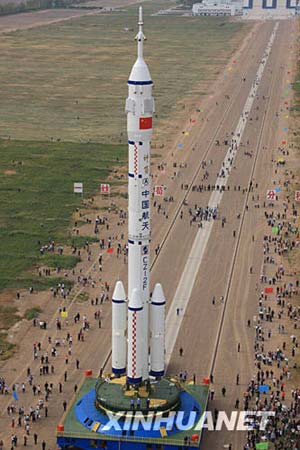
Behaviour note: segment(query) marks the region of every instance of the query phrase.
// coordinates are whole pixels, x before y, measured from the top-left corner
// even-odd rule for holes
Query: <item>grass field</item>
[[[29,140],[47,140],[60,138],[65,141],[91,140],[96,142],[113,143],[126,142],[124,105],[127,94],[126,82],[136,54],[136,44],[134,38],[137,27],[137,6],[130,6],[126,11],[107,15],[101,14],[0,36],[0,67],[1,95],[0,110],[1,136]],[[155,140],[159,135],[163,140],[162,123],[171,115],[184,114],[182,101],[183,97],[190,98],[207,91],[207,82],[214,79],[234,49],[238,47],[241,37],[249,25],[220,18],[211,18],[163,16],[151,16],[152,13],[176,3],[170,0],[155,0],[143,4],[145,16],[145,32],[147,39],[145,53],[155,85],[154,91],[157,114]],[[133,32],[125,32],[124,27],[133,28]],[[167,131],[172,135],[172,128]]]
[[[70,243],[70,218],[81,202],[81,197],[72,193],[73,181],[83,181],[86,198],[96,192],[100,182],[105,180],[114,166],[124,164],[126,160],[126,142],[124,105],[127,92],[126,82],[136,54],[136,44],[133,39],[135,32],[125,32],[123,27],[137,28],[137,6],[133,6],[120,13],[90,16],[53,25],[2,35],[0,42],[0,69],[1,91],[0,113],[1,135],[12,139],[0,139],[0,289],[7,287],[24,287],[47,288],[56,281],[32,275],[27,269],[45,263],[52,267],[71,268],[78,262],[73,257],[54,258],[48,255],[42,258],[39,253],[40,246],[52,240],[61,243]],[[157,114],[155,135],[164,136],[158,133],[170,119],[185,114],[183,99],[194,98],[210,80],[214,79],[238,44],[248,25],[219,18],[202,18],[163,16],[151,16],[152,13],[174,4],[174,0],[156,0],[144,3],[147,42],[145,51],[155,85],[154,92]],[[78,244],[83,243],[86,237],[79,237]],[[169,135],[176,130],[168,128]],[[97,143],[82,143],[90,140]]]
[[[7,333],[4,331],[7,330],[11,327],[21,319],[20,315],[17,315],[18,311],[16,307],[6,304],[2,305],[1,303],[0,308],[0,361],[7,359],[12,356],[16,346],[7,340]]]
[[[297,67],[297,72],[294,80],[292,85],[294,92],[294,96],[292,110],[297,111],[296,115],[297,114],[298,114],[300,110],[300,64],[298,60]]]
[[[81,261],[81,258],[76,256],[68,255],[46,254],[41,258],[41,263],[46,266],[53,268],[67,269],[71,269],[75,267],[77,263]]]
[[[72,243],[69,230],[71,215],[80,204],[81,196],[73,193],[73,181],[80,181],[84,183],[84,195],[89,198],[99,187],[99,183],[106,179],[113,166],[123,165],[126,157],[126,146],[120,146],[95,144],[51,143],[0,140],[0,165],[1,169],[0,184],[0,288],[28,286],[32,284],[37,287],[47,287],[56,281],[38,277],[34,279],[34,283],[30,282],[32,276],[25,270],[39,263],[54,267],[69,268],[74,266],[78,260],[74,257],[68,256],[61,257],[49,255],[41,256],[39,252],[41,245],[46,244],[53,239],[57,242],[66,243]],[[83,237],[74,240],[75,245],[82,244]]]
[[[38,317],[39,315],[42,311],[39,307],[35,307],[26,310],[24,316],[27,320],[31,320]]]

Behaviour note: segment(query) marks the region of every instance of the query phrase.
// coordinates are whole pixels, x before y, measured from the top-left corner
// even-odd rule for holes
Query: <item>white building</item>
[[[242,3],[237,2],[233,3],[227,0],[218,1],[214,0],[205,0],[201,3],[197,3],[193,4],[192,13],[195,16],[232,16],[239,15],[243,14],[243,7]]]

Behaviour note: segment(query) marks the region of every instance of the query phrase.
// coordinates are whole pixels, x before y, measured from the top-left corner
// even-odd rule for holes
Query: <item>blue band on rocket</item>
[[[154,82],[150,80],[148,81],[136,81],[128,80],[128,84],[133,85],[152,85],[153,83]]]

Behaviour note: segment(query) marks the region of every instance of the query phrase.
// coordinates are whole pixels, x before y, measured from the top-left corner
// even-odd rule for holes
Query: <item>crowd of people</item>
[[[256,444],[260,442],[271,442],[276,450],[299,449],[300,439],[300,390],[293,379],[296,375],[298,367],[297,361],[298,355],[298,338],[296,334],[299,327],[300,308],[297,302],[300,291],[299,286],[300,282],[297,273],[297,263],[291,262],[290,258],[299,246],[299,223],[297,219],[297,209],[295,203],[291,200],[288,188],[290,184],[285,182],[293,178],[293,172],[282,169],[282,174],[277,168],[274,175],[283,179],[287,197],[277,201],[276,206],[272,202],[267,206],[264,213],[267,232],[263,239],[263,261],[260,278],[260,282],[263,289],[258,296],[258,311],[255,325],[255,340],[254,347],[256,374],[252,379],[243,397],[245,409],[260,411],[274,411],[274,416],[269,418],[265,431],[260,431],[258,423],[253,422],[253,430],[249,431],[244,449],[256,448]]]

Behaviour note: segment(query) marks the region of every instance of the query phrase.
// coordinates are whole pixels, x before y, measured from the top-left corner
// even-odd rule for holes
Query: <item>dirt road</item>
[[[23,29],[28,29],[40,26],[47,25],[72,19],[83,16],[97,14],[102,14],[101,10],[81,9],[53,9],[23,13],[16,14],[5,16],[0,16],[0,33],[6,33]],[[90,7],[95,6],[96,8],[108,6],[114,8],[124,7],[141,2],[141,0],[118,0],[113,2],[102,0],[93,2],[88,3],[83,4]]]

